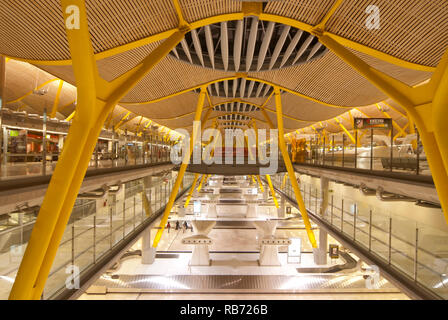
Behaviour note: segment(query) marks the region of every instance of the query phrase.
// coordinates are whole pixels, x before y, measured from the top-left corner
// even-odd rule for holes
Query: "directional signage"
[[[388,130],[392,128],[392,119],[390,118],[354,118],[354,129],[386,129]]]
[[[301,261],[301,238],[290,238],[291,243],[288,247],[288,252],[287,259],[288,263],[293,263],[293,264],[302,262]]]
[[[330,244],[329,247],[329,255],[331,259],[338,259],[339,257],[339,246],[335,244]]]

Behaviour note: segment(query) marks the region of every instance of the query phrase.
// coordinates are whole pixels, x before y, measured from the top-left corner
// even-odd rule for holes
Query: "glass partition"
[[[431,175],[425,153],[417,129],[411,134],[404,134],[396,130],[374,129],[360,129],[349,132],[332,133],[319,129],[315,134],[308,137],[299,139],[298,148],[289,153],[293,162],[298,164],[303,163],[324,166],[332,166],[348,168],[354,168],[364,170],[397,172],[415,175]]]
[[[368,250],[389,265],[420,285],[425,287],[444,299],[448,299],[448,228],[445,224],[436,229],[411,217],[402,217],[389,211],[379,203],[375,205],[357,199],[351,195],[336,192],[330,188],[327,208],[321,217],[340,232],[352,239],[357,244]],[[308,210],[316,215],[321,215],[322,197],[317,179],[300,182],[301,192]],[[275,186],[291,198],[295,198],[294,193],[290,186],[290,181],[286,179],[287,183],[283,184],[285,174],[277,174],[274,179]],[[417,205],[414,210],[420,210]]]
[[[178,173],[172,171],[139,179],[122,184],[119,190],[107,193],[104,197],[96,199],[77,199],[61,242],[44,290],[43,299],[50,299],[60,293],[66,288],[66,282],[69,276],[76,272],[80,272],[81,276],[98,262],[105,255],[126,238],[143,223],[161,213],[160,209],[164,208],[169,198],[171,189]],[[29,239],[39,208],[39,206],[31,208],[25,208],[0,216],[0,299],[7,299]],[[193,174],[185,173],[183,184],[186,190],[190,186],[193,180]],[[146,213],[143,202],[144,195],[148,200],[150,210]]]

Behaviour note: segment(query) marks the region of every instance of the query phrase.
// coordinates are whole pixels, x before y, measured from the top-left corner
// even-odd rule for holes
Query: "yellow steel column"
[[[87,15],[84,1],[78,0],[61,0],[64,18],[68,18],[67,7],[76,6],[80,11],[80,29],[67,29],[67,36],[69,41],[73,66],[78,92],[78,99],[77,110],[64,147],[48,188],[14,284],[10,294],[10,299],[39,299],[41,295],[64,232],[98,137],[106,118],[118,101],[160,61],[182,38],[184,33],[178,32],[168,39],[144,59],[144,63],[133,69],[123,78],[120,77],[120,84],[114,88],[108,87],[105,81],[99,77],[87,23]],[[99,91],[108,93],[106,99],[97,99]]]
[[[256,176],[260,187],[261,191],[264,192],[264,188],[261,180],[259,175]]]
[[[201,129],[198,125],[193,125],[193,131],[190,140],[189,152],[184,155],[184,159],[180,167],[178,175],[175,183],[171,192],[169,200],[167,204],[161,221],[160,226],[154,240],[153,245],[154,248],[158,248],[157,247],[167,223],[170,212],[173,205],[179,189],[181,180],[182,180],[190,160],[191,155],[193,151],[194,143],[196,142],[197,136],[201,133]],[[200,122],[206,93],[207,87],[203,86],[199,95],[199,97],[194,120],[196,122]]]
[[[434,97],[432,107],[432,114],[427,116],[432,120],[434,128],[434,133],[445,167],[446,172],[448,173],[448,131],[446,127],[446,119],[448,119],[448,114],[447,110],[448,102],[448,51],[447,49],[440,62],[432,79],[431,80],[437,88],[434,93]],[[444,210],[448,210],[447,206]]]
[[[76,110],[72,112],[65,120],[66,121],[71,121],[74,117],[76,113]]]
[[[194,179],[191,187],[187,198],[185,203],[184,208],[187,208],[192,196],[194,192],[195,187],[197,183],[198,177],[199,179],[199,174],[197,173],[195,173]]]
[[[202,186],[206,177],[206,176],[207,175],[203,174],[200,181],[199,185],[197,189],[197,191],[200,191],[202,188]]]
[[[46,254],[51,242],[66,199],[69,195],[71,183],[75,175],[82,154],[83,148],[88,139],[90,131],[94,129],[98,106],[96,96],[95,73],[93,51],[86,49],[82,44],[72,50],[72,57],[74,65],[74,71],[78,86],[78,101],[77,112],[71,127],[59,160],[54,172],[42,204],[29,241],[9,297],[11,299],[38,299],[42,291],[35,293],[36,282],[40,274],[42,265],[48,263]],[[88,37],[88,30],[81,29],[78,35],[84,38]],[[82,20],[87,18],[83,9],[80,16]],[[54,255],[49,262],[53,263]],[[67,32],[70,40],[70,32]],[[43,276],[47,278],[48,273]]]
[[[274,190],[270,176],[271,175],[266,175],[266,180],[267,178],[268,183],[273,199],[273,200],[275,204],[276,208],[279,208],[279,205],[277,199],[275,195],[275,190]]]
[[[50,117],[53,118],[55,117],[58,109],[59,104],[60,96],[64,82],[63,80],[60,80],[58,88],[54,102],[52,110],[50,114]]]
[[[255,185],[256,183],[255,179],[253,175],[251,175],[252,181]]]
[[[276,104],[277,117],[278,129],[279,145],[290,180],[295,193],[296,199],[305,225],[309,240],[313,248],[316,248],[317,246],[314,234],[311,227],[304,201],[303,200],[297,180],[295,178],[295,173],[288,153],[286,147],[284,136],[283,120],[282,105],[280,93],[280,89],[278,87],[274,87],[275,96]]]
[[[322,30],[313,30],[312,34],[318,37],[320,42],[328,48],[340,58],[378,88],[401,105],[408,113],[419,129],[420,136],[423,144],[433,178],[446,220],[448,224],[448,134],[446,128],[446,124],[442,124],[444,118],[446,120],[446,108],[443,101],[447,101],[446,92],[441,88],[446,88],[448,80],[447,70],[448,60],[448,49],[433,75],[430,82],[420,86],[412,87],[374,68],[329,36]]]
[[[285,173],[285,176],[283,177],[282,186],[281,184],[282,190],[284,188],[288,177],[288,173]]]

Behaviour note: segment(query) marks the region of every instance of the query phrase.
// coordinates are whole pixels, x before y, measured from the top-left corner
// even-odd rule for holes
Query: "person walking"
[[[168,233],[170,233],[170,229],[171,227],[170,222],[168,222],[166,227],[168,231]]]
[[[179,221],[176,221],[175,230],[179,230],[180,226],[180,225]]]

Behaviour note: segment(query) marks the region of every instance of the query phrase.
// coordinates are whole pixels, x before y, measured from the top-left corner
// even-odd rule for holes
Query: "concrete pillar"
[[[185,238],[183,244],[185,240],[189,240],[194,243],[193,251],[190,263],[191,266],[210,266],[209,249],[209,244],[205,244],[207,242],[211,243],[211,239],[207,237],[207,236],[216,224],[216,221],[203,220],[197,221],[192,221],[194,232],[194,236]]]
[[[178,210],[178,216],[180,217],[184,217],[186,214],[186,209],[183,205],[179,205]]]
[[[278,253],[278,245],[261,245],[259,262],[261,266],[277,266],[281,265],[279,260]],[[270,239],[274,238],[275,233],[277,226],[277,220],[270,220],[266,221],[254,221],[253,223],[258,231],[259,239],[259,244],[264,239]]]
[[[328,238],[328,234],[325,230],[321,229],[319,231],[319,247],[317,248],[313,248],[314,262],[318,265],[326,265],[327,263],[327,254]]]
[[[247,206],[246,218],[253,218],[257,217],[257,206],[259,206],[255,203],[249,203]]]
[[[325,177],[321,177],[321,200],[320,215],[324,215],[328,207],[329,199],[329,179]]]
[[[264,188],[263,196],[263,200],[265,201],[268,201],[269,195],[269,189],[266,185]]]
[[[277,210],[278,216],[278,218],[285,218],[286,216],[286,201],[284,197],[281,197],[279,207]]]
[[[151,244],[151,228],[149,227],[143,232],[142,241],[142,264],[153,264],[155,260],[156,252],[156,248],[153,248]]]

